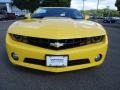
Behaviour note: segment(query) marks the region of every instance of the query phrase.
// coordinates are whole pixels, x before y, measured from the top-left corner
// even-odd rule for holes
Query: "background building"
[[[19,16],[24,15],[30,11],[26,10],[21,10],[16,7],[17,6],[12,6],[12,0],[0,0],[0,11],[5,11],[9,13],[15,13],[15,15]]]
[[[0,0],[0,10],[6,9],[8,13],[11,13],[12,11],[11,5],[12,1],[10,0]]]

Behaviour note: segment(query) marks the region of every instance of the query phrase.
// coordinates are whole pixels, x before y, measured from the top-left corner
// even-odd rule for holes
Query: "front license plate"
[[[67,66],[68,64],[68,56],[46,56],[46,65],[49,66]]]

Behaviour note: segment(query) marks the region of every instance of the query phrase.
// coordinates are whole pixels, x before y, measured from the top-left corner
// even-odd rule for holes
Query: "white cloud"
[[[99,5],[99,9],[102,9],[107,7],[108,5],[110,9],[116,9],[115,5],[115,1],[117,0],[99,0],[100,1]],[[86,10],[91,9],[96,9],[97,7],[97,2],[98,0],[85,0],[85,8]],[[75,8],[81,10],[83,7],[83,0],[72,0],[71,5],[72,8]]]

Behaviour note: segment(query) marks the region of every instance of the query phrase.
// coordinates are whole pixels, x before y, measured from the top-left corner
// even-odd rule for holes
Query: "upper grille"
[[[57,50],[65,49],[78,47],[81,46],[90,44],[95,43],[95,42],[90,39],[92,38],[83,38],[69,39],[63,39],[59,40],[53,39],[47,39],[39,38],[29,37],[28,39],[28,43],[32,45],[37,46],[44,48],[50,49]],[[56,45],[52,45],[50,44],[54,44],[57,43],[59,44],[57,45],[64,44],[58,47],[56,46],[58,45],[54,46]],[[99,42],[103,40],[103,37],[98,41]]]
[[[85,45],[96,43],[103,41],[105,37],[104,35],[100,36],[91,37],[81,38],[67,39],[49,39],[41,38],[31,37],[19,35],[14,34],[10,34],[13,40],[14,40],[25,43],[36,46],[48,49],[59,50],[78,47]]]

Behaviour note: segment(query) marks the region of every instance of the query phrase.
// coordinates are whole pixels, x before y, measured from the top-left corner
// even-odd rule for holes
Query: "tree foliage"
[[[41,6],[48,7],[70,7],[71,0],[13,0],[13,5],[17,6],[18,8],[22,10],[25,9],[30,10],[32,12],[37,8]],[[42,3],[39,2],[42,1]]]
[[[18,8],[22,10],[25,9],[30,10],[32,12],[37,8],[40,6],[39,0],[13,0],[13,5],[17,6]]]
[[[115,6],[117,7],[118,11],[120,11],[120,0],[116,0]]]
[[[116,10],[111,10],[106,8],[104,9],[99,9],[98,11],[96,10],[86,10],[83,12],[87,15],[93,16],[104,17],[111,16],[115,17],[116,16],[120,17],[120,13]]]
[[[71,0],[44,0],[42,6],[45,7],[70,7]]]

